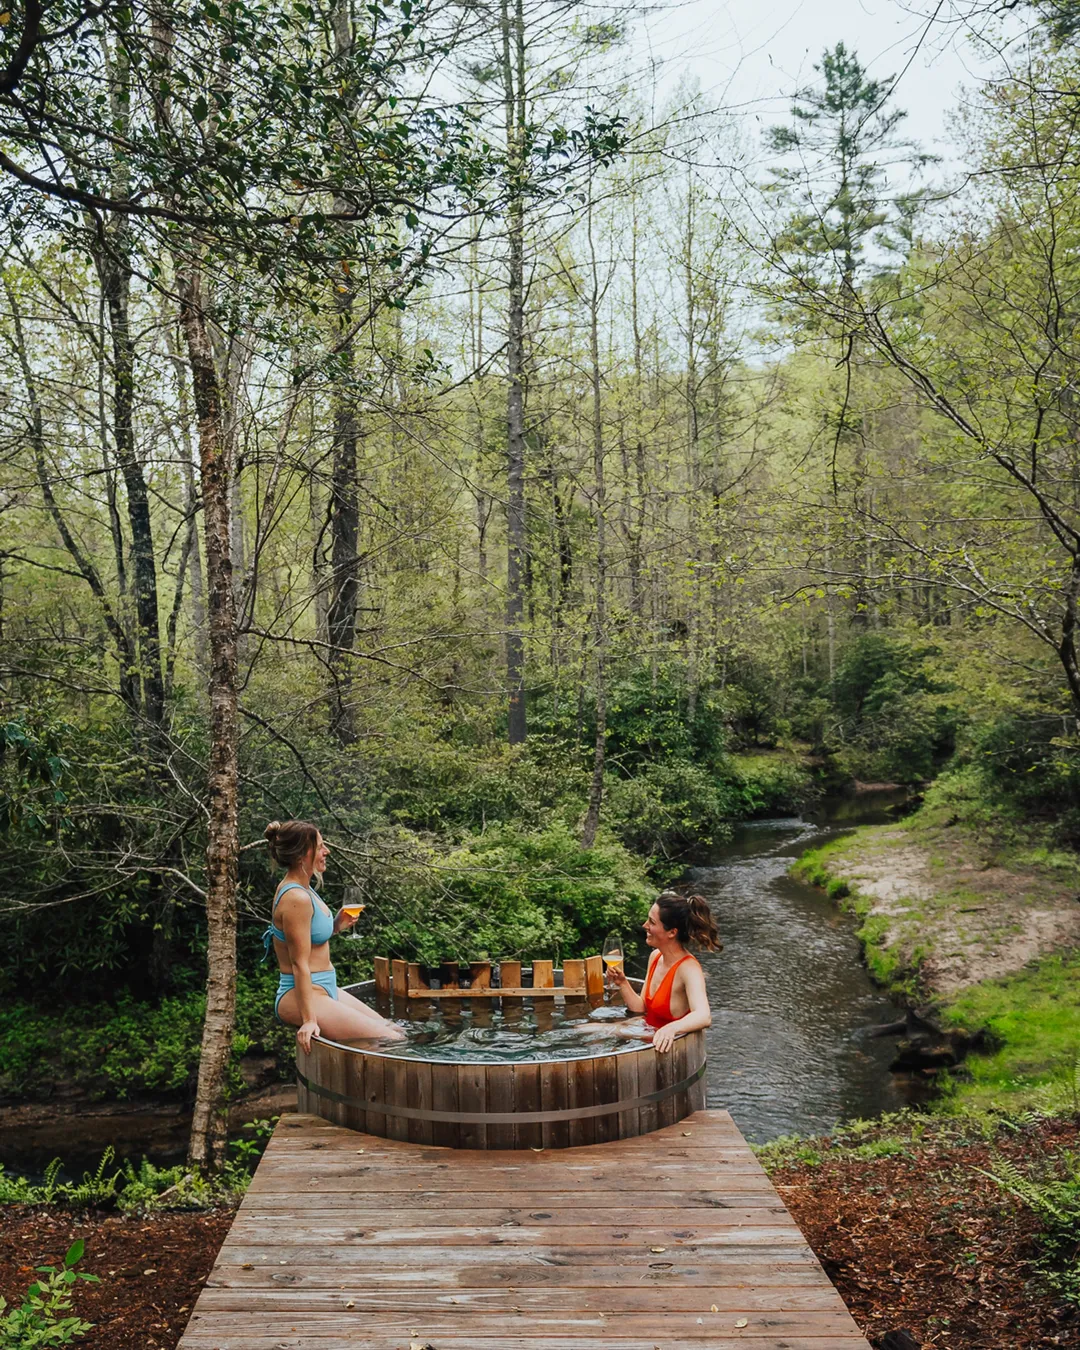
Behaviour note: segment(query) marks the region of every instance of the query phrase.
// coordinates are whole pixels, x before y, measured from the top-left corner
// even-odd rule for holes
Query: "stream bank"
[[[1080,1032],[1080,860],[1075,853],[1047,847],[1034,827],[1027,831],[975,816],[951,788],[931,793],[919,811],[901,822],[864,827],[803,854],[792,874],[817,886],[860,921],[857,933],[870,974],[907,1010],[898,1065],[951,1070],[943,1086],[973,1106],[986,1108],[1007,1098],[1012,1104],[1063,1105],[1075,1091]]]

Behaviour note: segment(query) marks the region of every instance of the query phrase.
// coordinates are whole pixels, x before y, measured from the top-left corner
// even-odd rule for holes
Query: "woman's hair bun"
[[[270,855],[274,862],[287,868],[298,866],[316,847],[320,833],[317,826],[307,821],[290,820],[285,822],[273,821],[267,825],[264,832],[268,843]]]

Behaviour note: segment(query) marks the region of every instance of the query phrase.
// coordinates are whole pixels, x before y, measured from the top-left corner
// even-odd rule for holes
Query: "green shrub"
[[[200,993],[163,999],[158,1006],[138,1002],[126,991],[112,1005],[104,1001],[76,1009],[41,1009],[27,1003],[15,1003],[5,1010],[4,1028],[0,1035],[0,1091],[17,1095],[54,1077],[104,1096],[123,1099],[145,1093],[182,1097],[192,1091],[197,1073],[205,997]],[[274,974],[263,968],[239,976],[237,990],[237,1029],[234,1044],[233,1087],[239,1087],[237,1060],[252,1047],[273,1054],[291,1053],[291,1032],[275,1020],[273,1013]]]
[[[0,1350],[47,1350],[68,1345],[91,1330],[92,1324],[70,1314],[72,1289],[77,1281],[97,1282],[98,1277],[75,1269],[84,1254],[84,1242],[80,1238],[70,1245],[60,1269],[50,1266],[37,1267],[37,1273],[43,1277],[31,1284],[21,1305],[8,1311],[7,1301],[0,1295]]]
[[[378,902],[377,928],[360,943],[350,944],[360,952],[376,950],[430,963],[452,958],[469,959],[526,956],[574,956],[597,950],[607,930],[635,926],[643,918],[654,892],[645,879],[643,865],[604,830],[591,850],[582,850],[577,831],[559,820],[532,834],[512,825],[499,825],[465,839],[457,848],[441,849],[409,838],[397,850],[387,847],[366,880]]]
[[[632,778],[609,780],[606,790],[607,819],[611,828],[628,847],[641,854],[666,859],[678,857],[691,848],[704,848],[728,841],[732,834],[731,821],[741,814],[742,799],[737,785],[731,778],[720,779],[706,769],[687,760],[667,760],[645,765]]]
[[[1040,1226],[1037,1268],[1047,1283],[1070,1304],[1080,1308],[1080,1159],[1074,1153],[1066,1153],[1052,1162],[1046,1162],[1026,1173],[1003,1155],[995,1158],[988,1174],[1003,1191],[1013,1197],[1036,1217]]]

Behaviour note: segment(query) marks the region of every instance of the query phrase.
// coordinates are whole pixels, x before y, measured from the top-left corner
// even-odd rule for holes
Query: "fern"
[[[1040,1255],[1036,1264],[1045,1281],[1069,1302],[1080,1307],[1080,1161],[1075,1154],[1065,1153],[1065,1174],[1032,1175],[1024,1172],[1010,1159],[1000,1155],[994,1159],[989,1170],[975,1169],[1023,1205],[1038,1219],[1041,1229],[1038,1239]]]

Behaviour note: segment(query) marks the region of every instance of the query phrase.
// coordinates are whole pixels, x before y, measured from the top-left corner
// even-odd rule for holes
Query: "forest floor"
[[[1068,1305],[1038,1274],[1039,1232],[1035,1217],[984,1174],[1002,1157],[1029,1169],[1034,1157],[1052,1171],[1078,1143],[1078,1118],[1045,1120],[1018,1126],[982,1118],[934,1120],[908,1115],[840,1131],[829,1139],[780,1141],[759,1151],[775,1185],[872,1345],[890,1331],[906,1329],[925,1350],[1028,1350],[1080,1345],[1080,1307]],[[87,1350],[174,1350],[231,1222],[233,1210],[124,1216],[41,1207],[9,1206],[0,1225],[0,1294],[17,1303],[39,1265],[59,1265],[71,1241],[81,1237],[87,1245],[82,1269],[100,1276],[100,1283],[75,1285],[75,1311],[96,1325],[81,1344]]]
[[[1045,1119],[1018,1126],[981,1117],[932,1120],[909,1116],[904,1127],[888,1120],[859,1126],[823,1140],[781,1141],[758,1151],[775,1185],[872,1346],[890,1332],[904,1330],[925,1350],[1023,1350],[1080,1345],[1080,1304],[1070,1303],[1040,1273],[1040,1227],[1035,1215],[988,1176],[1004,1158],[1028,1172],[1059,1176],[1069,1171],[1068,1152],[1077,1148],[1079,1117]]]
[[[0,1294],[17,1308],[38,1266],[60,1266],[71,1243],[81,1237],[87,1246],[80,1269],[98,1276],[100,1283],[77,1282],[73,1295],[74,1313],[95,1325],[78,1345],[86,1350],[174,1350],[234,1216],[232,1208],[203,1212],[164,1212],[141,1217],[78,1211],[57,1207],[4,1206],[0,1226]]]

